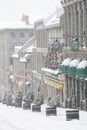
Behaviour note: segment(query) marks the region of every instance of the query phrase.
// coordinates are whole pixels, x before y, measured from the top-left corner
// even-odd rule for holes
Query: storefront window
[[[61,91],[62,95],[62,103],[64,100],[64,95],[63,90],[61,90],[62,92]]]
[[[66,88],[67,94],[67,98],[69,98],[69,91],[68,80],[68,76],[66,76],[66,86],[67,90]]]
[[[81,87],[82,99],[83,101],[85,98],[85,84],[83,80],[81,83]]]
[[[73,79],[73,83],[72,92],[72,96],[75,96],[76,95],[75,86],[75,79]]]

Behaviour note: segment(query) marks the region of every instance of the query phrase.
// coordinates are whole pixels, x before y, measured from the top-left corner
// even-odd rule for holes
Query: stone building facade
[[[45,28],[44,19],[40,19],[34,22],[34,33],[36,41],[36,48],[33,49],[32,60],[33,68],[32,72],[33,82],[32,81],[33,85],[32,83],[34,89],[35,95],[35,97],[38,93],[38,91],[41,91],[41,93],[45,93],[44,92],[43,88],[44,89],[42,86],[42,79],[41,68],[45,65],[47,50],[47,33]]]
[[[54,98],[58,96],[59,99],[58,99],[61,106],[64,106],[65,102],[64,97],[65,90],[63,78],[64,78],[62,74],[60,76],[59,73],[59,67],[58,67],[60,63],[62,60],[62,46],[64,41],[63,40],[63,24],[60,24],[64,22],[61,22],[62,17],[62,13],[60,17],[59,18],[55,12],[53,15],[53,18],[48,21],[45,26],[47,33],[47,44],[48,50],[46,58],[45,68],[42,68],[43,74],[44,75],[43,80],[44,81],[47,88],[47,98],[46,96],[47,100],[49,97]],[[56,49],[58,50],[54,49],[53,45],[55,44],[57,43],[59,47]],[[63,14],[62,10],[61,11]],[[56,75],[55,73],[56,71]]]
[[[63,56],[64,61],[62,62],[61,69],[64,74],[65,78],[66,90],[66,107],[75,108],[79,108],[85,110],[87,110],[87,79],[86,81],[87,75],[87,0],[65,0],[61,1],[61,2],[64,9],[64,38],[65,42],[63,50]],[[66,63],[67,61],[67,65]]]
[[[11,72],[12,70],[11,69],[13,62],[11,57],[14,52],[14,48],[15,46],[19,46],[24,45],[24,44],[33,34],[33,26],[25,27],[27,26],[23,27],[25,26],[22,27],[18,26],[14,27],[14,26],[11,27],[12,26],[8,27],[1,28],[0,33],[0,51],[1,49],[0,56],[0,82],[2,97],[6,92],[7,94],[10,90],[11,85],[10,82],[10,74],[13,72]]]

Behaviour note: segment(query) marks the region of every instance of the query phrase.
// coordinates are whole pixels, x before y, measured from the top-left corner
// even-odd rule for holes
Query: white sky
[[[43,17],[54,12],[57,6],[60,7],[61,7],[60,0],[0,0],[0,21],[20,21],[23,14],[29,15],[30,24],[33,21],[37,20],[38,18]]]

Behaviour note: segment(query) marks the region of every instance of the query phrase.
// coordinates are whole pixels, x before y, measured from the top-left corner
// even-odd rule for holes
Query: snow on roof
[[[0,22],[0,29],[29,29],[34,27],[35,26],[28,24],[30,25],[27,25],[23,22],[22,21],[18,22],[20,21],[14,22],[10,22],[6,21],[4,22]]]
[[[57,13],[56,13],[49,19],[51,20],[47,20],[49,21],[45,23],[46,28],[47,27],[57,24],[58,25],[60,21],[61,20],[57,17]]]
[[[68,66],[70,64],[71,60],[70,58],[66,58],[62,63],[61,65]]]
[[[25,54],[24,58],[25,57],[26,58],[31,54]]]
[[[28,52],[32,52],[34,47],[33,45],[30,46],[24,51]]]
[[[22,52],[26,52],[26,49],[31,46],[34,45],[32,46],[36,46],[36,43],[35,36],[32,36],[24,45],[21,49]]]
[[[21,46],[15,46],[14,50],[14,54],[11,56],[14,58],[18,58],[18,51],[23,47]]]
[[[12,57],[14,58],[18,58],[18,54],[13,54]]]
[[[77,67],[78,63],[79,65],[79,60],[77,59],[75,59],[71,61],[69,66],[72,67]]]
[[[84,60],[79,63],[77,68],[79,69],[87,67],[87,60]]]
[[[14,49],[14,54],[18,54],[18,51],[23,47],[21,46],[15,46]]]

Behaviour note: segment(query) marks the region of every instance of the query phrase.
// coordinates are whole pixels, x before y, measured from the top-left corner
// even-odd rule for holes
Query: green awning
[[[87,76],[87,67],[79,69],[77,69],[77,73],[76,74],[78,78],[86,78]]]
[[[81,61],[78,65],[76,74],[77,78],[86,78],[87,76],[87,60],[83,60],[85,61]]]
[[[70,58],[68,58],[64,60],[61,65],[60,69],[62,73],[68,74],[68,70],[70,62],[71,62]]]
[[[60,68],[62,73],[68,74],[68,67],[70,66],[66,66],[62,65]]]
[[[59,73],[60,73],[58,69],[57,70],[53,70],[48,68],[41,68],[41,71],[45,74],[51,76],[56,76],[57,78],[58,74]]]
[[[69,67],[68,70],[68,75],[71,76],[76,76],[76,72],[77,68],[75,67]]]
[[[79,60],[77,59],[75,59],[71,61],[68,69],[68,75],[71,76],[76,76],[77,67],[79,63]]]

